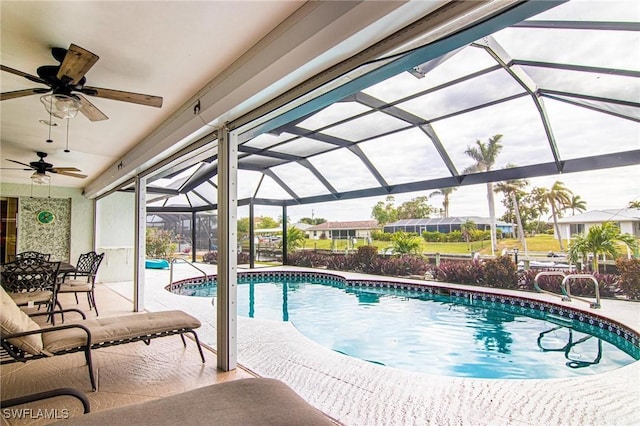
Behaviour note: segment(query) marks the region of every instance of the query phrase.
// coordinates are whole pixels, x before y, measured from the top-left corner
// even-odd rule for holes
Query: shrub
[[[423,231],[422,233],[422,237],[425,241],[430,242],[442,242],[444,238],[446,238],[442,233],[434,231]]]
[[[326,267],[329,269],[344,271],[354,271],[356,263],[354,255],[336,254],[329,256]]]
[[[463,236],[461,232],[461,231],[456,230],[444,235],[446,235],[446,241],[449,242],[463,242],[464,240]]]
[[[377,247],[373,246],[361,246],[357,248],[357,253],[353,256],[355,256],[355,265],[357,271],[365,273],[371,273],[373,269],[372,266],[377,258],[378,256],[377,251]]]
[[[175,238],[171,231],[157,228],[146,228],[146,256],[152,258],[159,258],[169,260],[171,259],[172,255],[176,250],[178,245],[174,242]]]
[[[626,297],[635,300],[640,299],[640,259],[627,259],[621,258],[616,261],[616,265],[620,274],[620,278],[618,285]]]
[[[326,267],[328,262],[329,255],[321,254],[314,251],[308,250],[300,250],[288,254],[288,264],[293,266],[308,267],[316,268],[321,267]]]
[[[505,255],[485,261],[484,266],[484,276],[486,284],[491,287],[499,288],[514,289],[518,288],[518,284],[517,267],[510,257]]]
[[[454,283],[478,285],[484,283],[484,270],[481,262],[477,260],[470,261],[461,261],[457,262],[451,261],[442,261],[439,266],[435,268],[435,275],[437,280]]]
[[[373,240],[382,241],[391,241],[392,235],[394,234],[390,233],[386,233],[382,231],[376,230],[371,232],[371,236]]]
[[[217,259],[218,251],[211,251],[203,254],[203,262],[213,264],[217,264]],[[249,258],[249,254],[244,252],[239,252],[237,255],[237,264],[248,264],[250,260]]]

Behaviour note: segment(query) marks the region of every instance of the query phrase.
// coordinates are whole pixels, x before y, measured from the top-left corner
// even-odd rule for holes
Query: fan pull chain
[[[64,151],[65,153],[69,153],[70,152],[69,147],[69,143],[68,145],[69,139],[69,124],[70,120],[71,119],[67,118],[66,141],[66,147]]]
[[[52,106],[53,96],[51,96],[50,101],[49,116],[50,114],[49,120],[49,124],[48,139],[45,141],[48,143],[53,143],[53,141],[51,138],[51,128],[53,123],[52,120]]]

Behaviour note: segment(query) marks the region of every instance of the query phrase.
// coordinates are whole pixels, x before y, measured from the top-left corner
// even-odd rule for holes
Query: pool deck
[[[598,375],[571,378],[534,380],[505,380],[464,378],[430,375],[381,366],[341,354],[323,347],[300,334],[290,323],[259,320],[238,317],[238,363],[264,377],[278,378],[288,384],[310,403],[346,425],[418,425],[429,424],[488,425],[640,425],[640,362]],[[215,315],[211,298],[197,298],[170,294],[163,289],[169,282],[169,271],[147,269],[146,273],[145,308],[151,310],[182,309],[201,319],[203,326],[199,334],[204,343],[216,348]],[[636,330],[640,330],[640,303],[605,299],[597,313],[622,323]],[[558,303],[589,311],[586,304],[578,302],[562,302],[557,298],[546,294],[524,293],[526,297]],[[177,264],[173,280],[196,276],[198,272],[185,264]],[[132,282],[106,284],[112,289],[131,300]],[[209,274],[216,274],[215,265],[197,264]],[[373,278],[358,274],[334,272],[348,278]],[[522,292],[494,290],[502,294],[523,296]],[[262,270],[305,269],[288,268],[260,268]],[[446,285],[468,289],[469,286]]]

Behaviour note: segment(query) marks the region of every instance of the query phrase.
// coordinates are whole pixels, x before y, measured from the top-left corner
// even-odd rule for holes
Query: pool
[[[640,359],[637,336],[629,336],[629,330],[616,329],[599,318],[555,308],[549,304],[491,295],[451,291],[444,293],[442,288],[352,282],[326,274],[258,274],[244,273],[238,277],[238,315],[252,318],[290,322],[305,336],[332,350],[380,365],[431,374],[465,377],[513,379],[568,377],[595,374],[612,370]],[[197,283],[187,281],[171,287],[174,292],[185,295],[209,297],[216,296],[215,282]]]

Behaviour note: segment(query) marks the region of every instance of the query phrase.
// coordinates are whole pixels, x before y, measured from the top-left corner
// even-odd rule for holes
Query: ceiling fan
[[[8,159],[6,160],[29,168],[2,168],[6,170],[22,170],[29,171],[33,170],[35,171],[31,178],[37,183],[42,183],[48,180],[47,172],[78,178],[86,178],[87,175],[76,173],[81,171],[74,167],[55,167],[50,163],[44,161],[44,158],[47,157],[47,153],[41,152],[35,152],[39,159],[38,161],[33,161],[27,164],[19,161]]]
[[[35,76],[0,64],[0,70],[24,77],[33,82],[45,85],[49,88],[33,88],[1,93],[0,97],[1,101],[37,94],[43,94],[52,91],[53,96],[60,95],[60,99],[67,97],[73,102],[79,104],[78,108],[90,121],[99,121],[109,119],[106,115],[84,97],[83,94],[98,97],[156,107],[162,107],[162,97],[102,88],[85,85],[86,81],[85,75],[97,61],[99,57],[93,53],[72,43],[68,49],[55,47],[51,49],[52,56],[61,64],[57,65],[45,65],[38,68]]]

